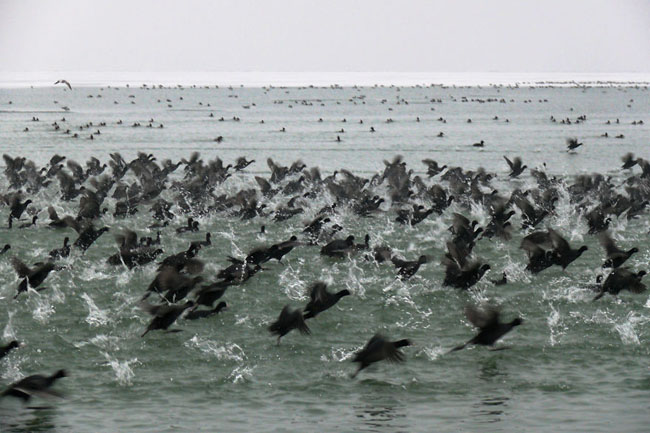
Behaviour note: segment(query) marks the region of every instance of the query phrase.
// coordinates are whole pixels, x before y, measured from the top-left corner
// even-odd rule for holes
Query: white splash
[[[230,360],[240,362],[242,362],[248,358],[240,346],[234,343],[226,343],[222,345],[216,342],[209,340],[200,338],[195,336],[186,343],[187,346],[196,348],[205,353],[213,356],[220,360]]]
[[[87,293],[83,293],[81,297],[85,300],[89,313],[86,318],[86,322],[95,327],[105,325],[107,324],[109,320],[106,312],[98,308],[92,299]]]
[[[135,375],[130,365],[138,362],[137,357],[130,360],[120,361],[113,357],[111,357],[107,352],[102,352],[107,361],[105,365],[110,366],[113,370],[115,374],[117,380],[120,385],[124,386],[128,386],[132,385],[132,380],[135,376]]]

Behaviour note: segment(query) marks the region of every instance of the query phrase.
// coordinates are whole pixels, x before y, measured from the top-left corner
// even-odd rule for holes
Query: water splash
[[[110,366],[114,372],[118,383],[123,386],[132,386],[132,379],[136,376],[132,369],[131,365],[139,362],[137,358],[134,358],[130,360],[120,361],[105,352],[101,352],[107,361],[105,365]]]
[[[196,348],[205,353],[215,357],[219,360],[228,360],[240,362],[246,361],[247,357],[243,349],[235,343],[226,343],[222,345],[221,344],[207,339],[203,339],[197,336],[195,336],[185,344],[186,346]]]
[[[92,299],[87,293],[83,293],[81,297],[85,300],[89,313],[86,318],[86,322],[95,327],[105,325],[110,321],[106,312],[98,308]]]

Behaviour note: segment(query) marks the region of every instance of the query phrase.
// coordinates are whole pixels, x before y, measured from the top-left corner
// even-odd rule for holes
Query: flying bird
[[[57,80],[54,84],[64,84],[71,90],[72,90],[72,86],[71,85],[68,81],[64,79],[59,79],[61,80]]]

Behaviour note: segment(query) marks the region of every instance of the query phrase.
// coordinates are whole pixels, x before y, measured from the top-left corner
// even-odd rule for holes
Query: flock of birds
[[[128,163],[119,153],[112,153],[107,165],[92,157],[84,166],[64,156],[54,155],[44,168],[25,158],[3,154],[7,189],[0,197],[0,202],[8,209],[7,228],[19,230],[40,224],[62,232],[63,246],[51,250],[42,261],[28,265],[16,256],[10,260],[20,280],[13,303],[35,291],[43,291],[49,274],[67,269],[59,260],[85,253],[110,228],[102,225],[102,218],[108,211],[116,218],[128,218],[139,212],[151,214],[149,228],[157,237],[140,236],[134,231],[125,229],[115,236],[120,250],[105,260],[108,265],[128,267],[157,266],[156,276],[144,290],[139,306],[152,317],[142,336],[157,330],[173,332],[170,328],[180,318],[195,320],[218,314],[229,306],[221,300],[230,288],[247,284],[271,259],[281,263],[284,256],[302,248],[320,248],[320,254],[338,261],[356,255],[366,260],[395,267],[395,277],[407,281],[432,260],[426,253],[411,261],[395,254],[389,245],[374,243],[369,234],[360,243],[331,217],[342,210],[362,218],[392,211],[397,223],[414,226],[429,218],[440,218],[452,202],[465,211],[454,212],[442,264],[445,287],[468,290],[480,281],[491,267],[473,254],[475,243],[494,238],[508,242],[516,230],[525,235],[520,245],[528,261],[526,270],[535,275],[554,265],[566,270],[588,247],[574,247],[554,228],[539,229],[555,211],[561,180],[548,175],[543,168],[529,169],[520,158],[504,158],[510,170],[509,179],[516,179],[528,169],[537,186],[524,191],[516,188],[506,195],[493,187],[494,173],[439,165],[435,160],[425,159],[426,177],[415,175],[398,156],[385,163],[384,170],[367,179],[343,169],[324,177],[316,167],[308,168],[299,160],[285,167],[268,158],[269,178],[255,176],[256,185],[228,194],[221,187],[229,177],[256,162],[243,157],[228,165],[218,158],[205,162],[196,151],[187,160],[158,162],[152,154],[141,153]],[[604,273],[592,286],[595,301],[607,294],[616,295],[625,290],[638,294],[646,290],[642,281],[645,271],[628,268],[625,263],[638,249],[620,249],[607,231],[613,217],[639,218],[650,202],[650,161],[626,154],[621,169],[627,171],[622,190],[603,174],[578,175],[567,188],[571,203],[585,217],[589,235],[598,236],[605,252]],[[226,257],[230,264],[208,280],[202,274],[205,264],[199,257],[202,249],[211,247],[211,233],[205,233],[205,240],[190,242],[187,249],[164,257],[160,235],[201,232],[198,219],[218,215],[245,220],[259,219],[263,233],[267,225],[295,218],[304,212],[314,198],[325,194],[333,198],[332,203],[320,209],[312,220],[285,241],[251,249],[244,257]],[[286,305],[268,329],[280,345],[281,338],[293,330],[310,335],[309,320],[327,311],[351,293],[347,289],[332,293],[324,282],[316,281],[308,287],[309,301],[302,309]],[[458,351],[469,345],[491,346],[523,321],[520,317],[504,323],[496,307],[467,305],[466,318],[479,330],[476,336],[449,351]],[[352,359],[359,366],[353,377],[371,364],[381,361],[401,362],[406,358],[401,349],[412,344],[408,338],[395,341],[376,333]],[[67,373],[61,369],[50,376],[32,375],[12,384],[0,395],[30,400],[33,395],[59,395],[50,387]],[[48,188],[55,191],[63,202],[78,203],[76,214],[60,216],[52,205],[47,210],[35,208],[29,196]],[[466,215],[473,206],[482,207],[491,218],[483,227]],[[21,345],[13,340],[0,348],[0,360]],[[508,284],[508,275],[504,271],[494,285]],[[568,150],[573,150],[582,144],[574,139],[568,140]],[[522,228],[516,228],[510,217],[519,214]],[[188,219],[185,225],[173,227],[178,216]],[[37,221],[45,210],[48,220],[42,224]],[[0,254],[8,255],[12,245],[6,244]],[[107,202],[109,197],[114,199],[113,210]],[[30,222],[15,226],[27,216]]]

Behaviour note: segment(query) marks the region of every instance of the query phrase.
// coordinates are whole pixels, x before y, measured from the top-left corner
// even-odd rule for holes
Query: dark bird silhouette
[[[327,285],[323,282],[319,281],[312,284],[309,289],[310,300],[304,309],[304,319],[307,319],[315,317],[320,313],[328,309],[337,303],[342,297],[350,295],[350,291],[345,289],[335,293],[327,292]]]
[[[227,302],[220,302],[215,308],[207,310],[196,310],[194,309],[184,316],[186,320],[196,320],[202,318],[211,317],[209,316],[215,315],[227,308]]]
[[[351,253],[354,249],[354,236],[350,234],[345,240],[337,239],[333,240],[321,248],[320,253],[321,255],[325,255],[331,257],[345,257],[345,255]]]
[[[192,301],[188,301],[181,305],[169,304],[152,305],[142,302],[141,305],[142,309],[154,316],[152,320],[145,331],[140,337],[144,337],[149,331],[161,329],[166,330],[172,325],[185,310],[194,306],[196,304]]]
[[[513,161],[512,161],[508,158],[505,155],[504,158],[508,164],[510,168],[511,172],[510,171],[509,175],[511,178],[515,178],[524,172],[523,171],[527,168],[527,164],[522,166],[522,161],[520,157],[515,157]]]
[[[90,223],[80,232],[78,237],[72,245],[84,252],[105,232],[109,231],[109,227],[103,227],[98,230],[96,230],[92,223]]]
[[[66,236],[64,239],[63,246],[60,248],[51,250],[49,253],[50,257],[55,260],[61,258],[66,258],[69,256],[70,252],[69,237]]]
[[[202,286],[196,293],[196,299],[195,301],[197,305],[202,305],[212,307],[215,301],[221,298],[227,289],[230,284],[229,282],[220,281],[212,284]]]
[[[641,281],[646,272],[642,270],[635,273],[626,267],[620,267],[613,270],[604,281],[600,289],[600,293],[592,300],[595,301],[601,298],[605,293],[609,293],[613,295],[617,295],[623,290],[628,290],[632,293],[636,294],[645,292],[646,286]]]
[[[72,90],[72,86],[71,85],[68,81],[64,79],[59,79],[61,80],[57,80],[54,84],[64,84],[71,90]]]
[[[50,376],[36,375],[29,376],[24,378],[19,381],[12,384],[2,393],[2,396],[11,396],[22,399],[26,404],[33,396],[52,397],[62,397],[61,394],[50,389],[57,379],[67,377],[67,374],[65,370],[60,370]]]
[[[384,360],[395,363],[404,361],[405,357],[403,352],[399,350],[402,347],[413,345],[410,340],[404,339],[392,342],[388,340],[380,334],[375,334],[367,343],[363,349],[356,353],[352,361],[353,362],[359,363],[359,367],[352,376],[352,379],[356,377],[360,371],[374,363]]]
[[[420,265],[427,263],[428,259],[426,255],[422,255],[415,261],[408,261],[402,260],[396,257],[392,257],[391,260],[395,267],[399,269],[397,276],[402,280],[406,280],[412,277],[419,269]]]
[[[291,309],[287,304],[282,310],[277,320],[269,325],[268,329],[272,334],[277,335],[277,344],[279,344],[281,338],[292,330],[295,329],[299,330],[301,334],[307,335],[312,334],[304,319],[302,310],[298,309]]]
[[[20,343],[18,341],[14,340],[5,345],[6,346],[0,346],[0,360],[6,356],[7,356],[9,352],[13,349],[20,347]]]
[[[568,152],[573,151],[580,146],[584,145],[583,144],[582,142],[578,142],[578,139],[576,138],[569,138],[566,140],[567,146],[567,150]]]
[[[503,323],[499,321],[499,311],[493,307],[489,307],[483,311],[471,306],[465,307],[465,314],[467,318],[473,325],[479,329],[479,333],[474,337],[464,344],[454,348],[449,352],[457,351],[462,349],[471,344],[490,346],[494,345],[496,341],[515,327],[523,323],[522,318],[516,318],[508,323]]]
[[[23,292],[27,292],[28,286],[40,290],[38,291],[45,290],[45,287],[39,287],[47,277],[51,271],[57,268],[53,262],[38,263],[32,268],[30,268],[20,260],[14,257],[12,260],[12,264],[19,277],[23,278],[18,287],[17,292],[14,298],[15,299]]]
[[[600,242],[606,252],[607,257],[602,267],[605,268],[617,268],[627,261],[631,255],[640,251],[635,247],[627,251],[618,248],[611,237],[607,232],[602,232],[599,237]]]
[[[562,267],[564,271],[568,265],[581,256],[584,251],[588,250],[588,246],[582,246],[578,249],[571,248],[568,242],[552,229],[549,228],[548,230],[554,250],[554,263]]]

